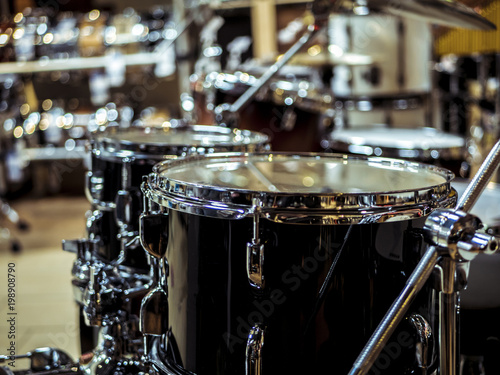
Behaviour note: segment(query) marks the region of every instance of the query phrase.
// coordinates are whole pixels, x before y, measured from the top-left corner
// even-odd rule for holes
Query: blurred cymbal
[[[418,19],[422,21],[438,25],[461,28],[481,30],[496,30],[496,25],[491,22],[464,4],[451,0],[402,0],[398,1],[380,0],[369,0],[370,7],[373,7],[394,15]]]
[[[454,0],[369,0],[365,1],[355,0],[313,0],[312,10],[318,25],[322,25],[328,20],[328,14],[335,13],[345,13],[362,15],[367,14],[371,11],[378,11],[399,16],[417,19],[426,22],[433,24],[451,27],[481,30],[496,30],[496,25],[491,22],[476,12],[471,8]]]
[[[372,65],[376,62],[380,62],[377,58],[375,62],[374,56],[346,52],[338,56],[335,55],[327,51],[323,51],[315,55],[311,55],[308,53],[299,53],[294,56],[290,62],[290,64],[296,65],[313,66],[317,67],[320,66],[334,66],[338,65],[353,66],[359,66]]]

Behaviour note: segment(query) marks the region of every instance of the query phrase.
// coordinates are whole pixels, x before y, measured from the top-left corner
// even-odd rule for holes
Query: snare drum
[[[140,189],[142,177],[151,172],[154,164],[169,158],[197,153],[204,154],[229,151],[251,152],[268,149],[268,139],[265,135],[251,131],[201,125],[173,127],[132,127],[125,129],[112,126],[92,137],[91,170],[88,174],[86,191],[89,199],[96,209],[88,224],[90,238],[96,237],[100,240],[98,254],[105,261],[115,261],[120,254],[122,242],[132,239],[138,235],[138,219],[142,209],[142,200]],[[131,262],[146,267],[144,251],[138,247],[134,256],[124,263]]]
[[[151,222],[164,222],[162,227],[141,227],[141,240],[150,251],[165,255],[168,266],[168,275],[165,287],[168,297],[168,329],[165,333],[167,343],[161,366],[176,374],[274,374],[347,373],[370,336],[396,297],[425,250],[422,229],[426,216],[436,207],[452,207],[456,202],[456,192],[449,186],[453,173],[436,167],[399,160],[328,154],[255,153],[251,154],[226,153],[192,157],[157,164],[142,187],[148,200]],[[383,374],[407,373],[415,361],[414,329],[403,322],[375,364]],[[427,285],[409,310],[432,322],[432,296]]]
[[[388,128],[381,125],[377,126],[349,129],[343,129],[335,130],[322,141],[322,146],[326,149],[330,149],[334,152],[345,152],[360,155],[398,158],[432,164],[449,169],[458,176],[467,177],[470,171],[469,164],[470,156],[467,150],[465,139],[461,136],[445,133],[433,128],[418,128],[414,129],[398,128]]]

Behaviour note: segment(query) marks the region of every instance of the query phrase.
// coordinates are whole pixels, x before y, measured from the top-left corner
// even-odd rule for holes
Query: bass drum
[[[397,158],[431,164],[451,170],[456,176],[467,177],[470,172],[470,162],[471,156],[468,151],[466,141],[462,136],[445,133],[433,128],[419,128],[413,129],[391,128],[381,125],[377,126],[335,130],[324,138],[321,145],[326,149],[336,152],[343,152],[360,155]]]
[[[426,217],[434,208],[455,206],[457,193],[450,186],[453,173],[440,168],[398,160],[327,154],[254,153],[250,154],[227,153],[193,157],[157,164],[145,183],[143,191],[148,200],[152,215],[166,215],[164,228],[144,228],[140,237],[146,245],[156,236],[158,244],[168,238],[165,251],[168,275],[164,288],[168,297],[168,326],[166,351],[158,346],[155,367],[174,374],[255,374],[259,373],[314,374],[347,373],[370,336],[399,293],[426,248],[421,231]],[[415,329],[407,320],[398,327],[388,346],[375,363],[376,369],[383,374],[406,374],[415,369]],[[428,283],[408,311],[432,324],[434,320],[432,285]]]

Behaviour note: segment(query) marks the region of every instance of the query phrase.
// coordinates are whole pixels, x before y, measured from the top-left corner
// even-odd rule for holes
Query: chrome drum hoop
[[[335,152],[346,152],[355,154],[371,156],[372,155],[391,158],[399,158],[421,162],[429,162],[438,159],[467,160],[468,156],[466,141],[463,137],[453,134],[446,133],[430,127],[418,128],[389,128],[383,125],[366,127],[354,127],[350,129],[335,130],[325,139],[323,144]]]
[[[121,162],[125,157],[132,160],[147,159],[160,161],[173,156],[184,156],[192,154],[208,154],[216,152],[248,152],[268,150],[269,139],[267,135],[247,130],[235,129],[206,125],[186,125],[175,127],[134,127],[123,129],[116,127],[109,127],[104,131],[93,135],[92,141],[92,153],[96,156],[105,160]],[[134,135],[138,138],[133,141],[126,135]],[[194,135],[189,140],[189,134]],[[199,137],[196,143],[194,137]],[[140,139],[145,137],[149,139]]]
[[[449,184],[455,175],[446,169],[402,160],[373,157],[369,158],[336,154],[297,153],[220,153],[208,155],[201,155],[175,160],[166,161],[155,165],[143,188],[144,195],[151,201],[163,207],[197,215],[230,219],[242,219],[255,213],[255,202],[258,202],[260,215],[272,221],[300,224],[357,224],[407,220],[426,216],[434,209],[454,206],[457,199],[457,192]],[[262,161],[271,160],[280,162],[306,160],[311,163],[327,160],[339,164],[353,163],[370,165],[381,170],[386,169],[410,169],[415,172],[425,172],[439,177],[442,182],[411,189],[375,192],[358,192],[296,193],[250,190],[235,188],[227,188],[201,183],[193,183],[166,177],[169,172],[176,169],[187,169],[195,164],[218,165],[233,163],[236,170],[238,165],[247,165],[252,158]]]

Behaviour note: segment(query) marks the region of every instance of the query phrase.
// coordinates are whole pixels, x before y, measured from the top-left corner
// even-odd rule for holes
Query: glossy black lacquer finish
[[[261,238],[265,246],[264,274],[266,286],[261,292],[251,287],[246,276],[246,244],[252,239],[252,221],[249,217],[241,220],[228,220],[198,216],[171,210],[169,214],[167,259],[169,264],[168,287],[169,322],[167,366],[179,373],[193,372],[199,375],[245,374],[245,352],[248,332],[251,326],[260,323],[266,327],[263,351],[263,374],[346,374],[375,328],[400,291],[425,249],[421,231],[424,219],[375,224],[341,225],[300,225],[276,223],[261,219]],[[410,374],[415,368],[414,332],[406,321],[399,327],[372,370],[373,374]],[[431,288],[425,288],[408,312],[418,312],[431,322],[433,308]],[[337,262],[323,299],[319,300],[318,295],[329,269],[338,257]]]
[[[94,176],[102,178],[103,182],[101,193],[93,198],[96,198],[101,202],[107,202],[114,203],[117,197],[118,191],[122,189],[123,163],[116,160],[111,160],[97,157],[93,154],[92,161],[92,172]],[[98,252],[100,257],[106,261],[112,261],[117,259],[120,254],[121,242],[118,237],[119,229],[116,218],[116,209],[106,211],[102,210],[100,214],[101,219],[97,220],[94,230],[90,230],[95,234],[100,236],[100,240]],[[128,231],[137,233],[139,229],[138,225],[139,217],[143,209],[140,188],[143,176],[151,172],[154,165],[159,160],[152,159],[142,160],[135,160],[130,163],[130,185],[126,189],[132,198],[132,214]],[[145,253],[141,246],[139,244],[128,249],[127,259],[123,264],[127,266],[149,269]]]

